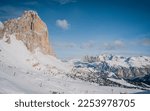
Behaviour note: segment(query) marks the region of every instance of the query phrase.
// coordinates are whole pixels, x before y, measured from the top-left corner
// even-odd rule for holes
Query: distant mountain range
[[[74,78],[79,78],[86,81],[95,82],[101,85],[115,85],[114,80],[113,82],[108,78],[112,78],[117,80],[122,79],[128,82],[136,85],[143,86],[145,86],[140,83],[144,83],[150,85],[150,57],[146,56],[131,57],[115,56],[117,55],[107,54],[102,54],[102,55],[94,57],[92,56],[86,56],[81,60],[76,60],[73,62],[74,66],[72,70],[73,75],[70,75]],[[118,84],[116,84],[116,85],[120,85]]]

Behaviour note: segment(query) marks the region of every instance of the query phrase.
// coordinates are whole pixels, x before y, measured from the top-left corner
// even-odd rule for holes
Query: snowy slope
[[[120,79],[108,78],[110,80],[117,83],[121,84],[125,86],[132,87],[137,87],[134,85],[130,84],[126,81],[122,79]]]
[[[36,72],[32,71],[33,72],[28,71],[28,72],[12,67],[8,67],[7,65],[1,64],[0,67],[0,93],[104,93],[110,93],[108,94],[115,93],[135,93],[140,92],[143,90],[134,89],[120,88],[116,87],[100,86],[97,84],[92,83],[83,81],[77,79],[75,80],[68,77],[64,75],[56,75],[54,76],[40,72]]]
[[[14,35],[10,35],[6,37],[5,37],[1,40],[0,41],[0,58],[1,62],[5,63],[6,64],[10,64],[8,65],[12,66],[25,69],[28,70],[47,70],[47,66],[48,67],[52,69],[51,71],[55,73],[59,71],[61,72],[62,70],[63,72],[66,71],[67,73],[68,69],[68,67],[66,70],[66,64],[61,62],[61,61],[52,56],[48,55],[46,55],[42,54],[38,48],[37,49],[35,52],[36,53],[31,53],[26,47],[23,43],[24,42],[16,40],[15,36]],[[11,43],[7,43],[8,39],[10,42]]]

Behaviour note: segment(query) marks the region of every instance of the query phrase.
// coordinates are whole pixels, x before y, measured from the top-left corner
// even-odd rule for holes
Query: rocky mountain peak
[[[7,36],[8,39],[9,37],[9,35],[15,35],[17,40],[21,40],[25,45],[29,51],[34,52],[38,47],[42,53],[50,55],[54,55],[54,53],[51,44],[49,42],[48,38],[49,38],[47,26],[46,25],[41,19],[35,11],[29,10],[30,11],[25,11],[22,16],[15,19],[13,19],[6,21],[3,23],[4,25],[3,31],[1,33],[1,38],[5,36]]]

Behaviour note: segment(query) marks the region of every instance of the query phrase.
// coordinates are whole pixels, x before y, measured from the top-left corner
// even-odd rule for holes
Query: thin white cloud
[[[67,20],[63,19],[61,19],[63,20],[60,19],[56,20],[56,25],[61,28],[65,30],[67,30],[69,28],[69,24]]]
[[[150,38],[146,38],[142,40],[141,39],[140,44],[142,44],[144,46],[150,46]]]
[[[143,46],[150,46],[150,33],[146,33],[148,34],[142,34],[137,37],[139,39],[134,40],[132,43],[133,45],[140,46],[138,45]]]
[[[52,0],[59,3],[62,5],[70,3],[73,3],[77,1],[75,0]]]
[[[95,47],[95,42],[93,41],[87,41],[89,42],[82,43],[80,47],[82,49],[90,49]]]
[[[65,47],[68,48],[72,48],[76,47],[76,44],[72,43],[68,43],[70,44],[66,44]]]
[[[114,43],[114,45],[119,47],[123,47],[124,45],[123,41],[119,40],[115,40]]]
[[[105,48],[103,49],[109,50],[113,50],[120,49],[124,47],[124,42],[120,40],[114,40],[116,41],[112,41],[111,43],[104,43],[103,47]]]
[[[55,43],[54,45],[58,48],[64,49],[68,49],[75,48],[77,45],[74,43]]]

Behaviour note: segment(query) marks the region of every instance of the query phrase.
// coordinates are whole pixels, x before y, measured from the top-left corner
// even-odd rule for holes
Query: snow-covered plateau
[[[27,93],[31,94],[36,93],[44,93],[59,94],[66,93],[64,94],[72,93],[70,94],[79,93],[77,94],[84,93],[110,94],[115,93],[116,94],[127,93],[150,93],[150,87],[148,83],[141,82],[142,86],[133,81],[137,77],[143,77],[150,72],[150,57],[136,57],[126,58],[117,56],[109,55],[101,55],[98,57],[93,58],[91,57],[86,57],[82,60],[70,60],[66,62],[62,62],[62,61],[53,56],[43,54],[38,48],[33,52],[29,51],[22,41],[16,39],[15,35],[4,36],[0,41],[0,93]],[[146,68],[147,70],[141,76],[141,72],[137,74],[131,74],[135,71],[129,73],[132,75],[125,75],[116,71],[118,67],[119,72],[121,67],[122,71],[124,68],[129,69],[129,67],[135,67],[140,69],[143,71],[145,70],[141,68]],[[8,44],[8,38],[10,42]]]

